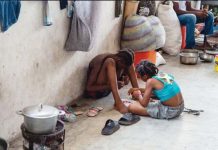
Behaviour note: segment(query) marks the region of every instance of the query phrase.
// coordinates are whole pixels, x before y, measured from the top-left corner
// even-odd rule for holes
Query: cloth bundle
[[[149,16],[148,19],[153,29],[156,39],[156,49],[158,49],[164,46],[166,39],[166,35],[165,30],[160,20],[158,20],[160,19],[154,16]]]
[[[161,47],[165,44],[165,31],[161,23],[157,17],[153,16],[146,17],[137,15],[132,15],[134,16],[130,16],[126,19],[123,32],[121,39],[121,47],[124,48],[130,48],[134,50],[135,51],[147,51],[157,49]]]
[[[158,17],[161,21],[163,25],[166,32],[166,40],[165,44],[163,48],[164,51],[170,55],[176,55],[180,52],[182,41],[181,28],[180,23],[176,14],[173,8],[172,3],[171,1],[169,5],[163,4],[160,3],[158,9]]]

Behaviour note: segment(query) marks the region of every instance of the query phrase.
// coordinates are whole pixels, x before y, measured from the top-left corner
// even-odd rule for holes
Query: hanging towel
[[[90,30],[88,26],[77,14],[76,8],[74,3],[73,8],[74,6],[73,11],[74,9],[73,15],[69,32],[67,40],[65,45],[65,49],[68,51],[88,51],[91,41],[91,34]]]
[[[20,0],[0,0],[0,15],[1,31],[5,32],[4,31],[8,30],[8,28],[12,25],[17,22],[20,12],[20,9],[21,5]]]
[[[43,1],[43,24],[44,26],[48,26],[52,25],[52,19],[50,13],[49,2],[50,1],[47,0]]]
[[[67,7],[67,17],[70,18],[72,17],[73,11],[73,3],[74,3],[73,1],[71,5],[70,3]]]
[[[121,9],[122,3],[122,1],[118,0],[119,1],[115,1],[115,17],[119,17],[120,16],[122,12],[122,7]]]
[[[61,10],[66,8],[68,4],[68,1],[66,0],[60,0],[60,8]]]

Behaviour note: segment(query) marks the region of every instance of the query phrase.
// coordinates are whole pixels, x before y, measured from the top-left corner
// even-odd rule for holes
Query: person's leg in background
[[[193,14],[182,14],[184,15],[179,15],[178,18],[180,22],[181,25],[185,25],[186,27],[186,48],[194,48],[195,44],[195,39],[194,34],[196,21],[197,19],[195,15]]]
[[[208,15],[205,19],[197,18],[197,23],[205,23],[205,26],[201,33],[204,34],[209,35],[213,34],[214,30],[213,25],[214,27],[214,16],[212,12],[208,12]]]
[[[202,30],[201,34],[210,35],[214,33],[214,16],[212,12],[208,12],[208,16],[207,17],[203,19],[201,18],[197,18],[197,23],[205,23],[204,29]],[[204,45],[203,43],[203,47],[209,50],[214,50],[210,44],[209,45],[208,41],[205,41]]]

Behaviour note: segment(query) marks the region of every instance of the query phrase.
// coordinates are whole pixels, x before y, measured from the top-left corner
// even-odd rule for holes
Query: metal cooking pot
[[[180,53],[180,63],[185,64],[192,65],[197,64],[198,60],[198,53],[192,53],[186,52],[184,53]]]
[[[181,49],[182,53],[197,53],[198,55],[199,51],[195,49],[182,49],[182,51]]]
[[[214,60],[214,56],[212,55],[210,55],[206,53],[200,53],[199,55],[200,59],[206,62],[212,62]]]
[[[27,130],[32,133],[39,134],[45,134],[52,133],[55,129],[59,115],[63,115],[64,113],[64,111],[60,111],[56,108],[51,106],[45,105],[39,104],[41,105],[35,105],[24,108],[23,110],[17,111],[17,114],[25,116],[24,117],[24,125]]]

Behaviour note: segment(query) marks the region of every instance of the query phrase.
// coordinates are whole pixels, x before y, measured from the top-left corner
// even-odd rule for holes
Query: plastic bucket
[[[186,45],[186,26],[181,26],[182,42],[181,48],[184,49],[185,49]]]
[[[140,63],[141,60],[147,60],[155,64],[156,62],[156,51],[155,50],[151,50],[151,51],[142,52],[140,51],[133,53],[135,54],[134,63],[135,66]]]

